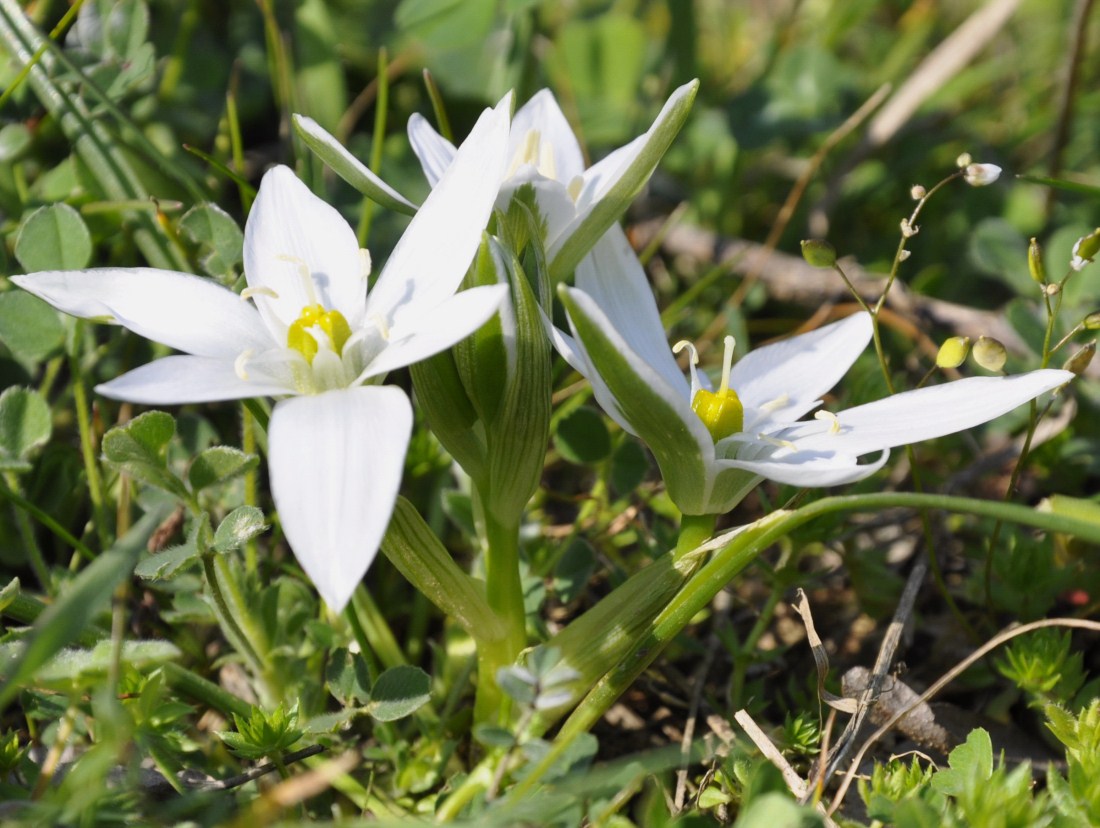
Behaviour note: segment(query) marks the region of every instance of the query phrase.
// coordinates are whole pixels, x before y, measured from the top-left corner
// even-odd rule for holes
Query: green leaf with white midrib
[[[680,509],[686,513],[702,513],[707,504],[707,468],[698,443],[676,407],[639,374],[614,341],[609,338],[600,321],[590,318],[564,286],[559,294],[573,325],[595,368],[618,403],[627,420],[657,458],[666,485]]]
[[[698,88],[698,81],[693,81],[656,124],[651,129],[648,140],[624,173],[579,225],[571,230],[550,263],[550,273],[555,283],[566,279],[607,230],[623,215],[629,205],[642,189],[688,117]]]

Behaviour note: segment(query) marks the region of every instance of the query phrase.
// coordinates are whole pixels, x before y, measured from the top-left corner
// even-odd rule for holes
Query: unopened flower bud
[[[940,347],[936,359],[936,365],[940,368],[956,368],[964,362],[970,350],[970,338],[965,336],[956,336],[946,339]]]
[[[1096,342],[1090,342],[1081,348],[1064,363],[1063,368],[1079,376],[1083,374],[1091,362],[1096,350]]]
[[[1082,327],[1086,330],[1096,330],[1100,329],[1100,311],[1095,311],[1095,312],[1088,314],[1081,323]]]
[[[914,185],[911,189],[910,193],[912,198],[918,201],[924,198],[927,194],[925,187],[918,185]]]
[[[984,369],[993,372],[1000,372],[1004,367],[1007,357],[1006,349],[1002,343],[991,337],[981,336],[974,345],[972,351],[975,362]]]
[[[969,166],[972,162],[972,156],[968,153],[964,152],[958,156],[956,160],[956,164],[960,169]]]
[[[985,186],[993,183],[998,179],[1002,171],[1000,167],[996,165],[985,163],[970,163],[964,169],[964,179],[967,184],[976,187]]]
[[[1092,233],[1077,240],[1072,250],[1071,267],[1076,271],[1080,271],[1095,258],[1100,251],[1100,227]]]
[[[820,268],[832,268],[836,262],[836,252],[832,245],[826,241],[818,239],[801,240],[801,249],[804,260],[812,266]]]
[[[1047,280],[1045,268],[1042,258],[1042,253],[1041,248],[1036,238],[1031,237],[1028,250],[1028,265],[1031,278],[1036,282],[1040,284],[1045,284]]]
[[[899,261],[904,261],[908,259],[911,255],[911,251],[908,249],[903,249],[898,255]]]
[[[1061,285],[1057,283],[1051,283],[1043,286],[1043,292],[1048,296],[1054,297],[1061,292]]]

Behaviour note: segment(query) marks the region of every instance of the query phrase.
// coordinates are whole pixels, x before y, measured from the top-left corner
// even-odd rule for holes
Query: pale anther
[[[566,187],[567,192],[573,202],[577,201],[583,189],[584,182],[583,177],[578,175],[573,177]]]
[[[836,434],[840,433],[841,425],[836,414],[825,410],[819,410],[814,415],[815,420],[830,422],[829,431],[830,434]]]
[[[275,257],[278,260],[288,262],[296,265],[298,275],[302,281],[309,299],[309,304],[315,305],[322,304],[317,297],[311,271],[306,262],[300,258],[289,255],[281,254]]]
[[[372,261],[370,252],[365,248],[361,248],[359,251],[360,263],[360,275],[363,280],[367,280],[369,278],[372,268]]]
[[[771,413],[788,405],[790,401],[790,397],[786,392],[779,396],[759,406],[759,410],[766,413]]]
[[[241,292],[239,297],[243,300],[247,300],[255,296],[262,296],[276,300],[280,297],[275,290],[267,286],[257,286],[253,287],[246,287]]]
[[[673,345],[672,350],[674,354],[678,354],[683,350],[688,349],[690,353],[690,360],[692,365],[698,365],[699,361],[699,358],[697,350],[693,344],[687,340],[681,340]]]
[[[247,349],[237,356],[234,362],[234,371],[239,378],[244,381],[248,381],[249,377],[247,373],[246,366],[248,362],[254,354],[254,349]]]

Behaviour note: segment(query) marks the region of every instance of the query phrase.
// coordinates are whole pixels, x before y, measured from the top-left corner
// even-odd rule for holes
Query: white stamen
[[[672,350],[674,354],[678,354],[683,350],[688,349],[690,353],[690,361],[692,365],[698,365],[699,361],[698,353],[693,343],[687,340],[681,340],[673,345]]]
[[[239,297],[243,300],[247,300],[255,296],[262,296],[277,300],[279,296],[275,290],[267,286],[257,286],[253,287],[246,287],[241,292]]]
[[[390,339],[390,330],[386,318],[379,315],[372,315],[367,319],[368,324],[373,324],[379,331],[384,340],[389,341]]]
[[[574,203],[576,203],[583,189],[584,183],[583,177],[579,175],[573,178],[568,184],[566,188],[568,194]]]
[[[317,305],[322,304],[319,300],[317,296],[310,268],[305,261],[298,257],[287,255],[278,255],[275,259],[297,265],[297,272],[299,277],[302,281],[308,298],[311,305]]]
[[[249,377],[246,368],[248,362],[254,354],[254,349],[247,349],[238,355],[234,362],[234,371],[239,378],[244,381],[248,381]]]
[[[815,420],[830,422],[829,431],[830,434],[838,434],[841,430],[841,425],[836,414],[825,410],[819,410],[814,415]]]
[[[735,345],[735,338],[730,335],[724,336],[724,348],[722,377],[720,387],[718,392],[718,396],[724,396],[729,390],[729,381]]]
[[[787,393],[784,393],[779,396],[759,406],[759,408],[762,412],[771,413],[784,407],[789,404],[790,398]]]
[[[368,279],[371,273],[372,267],[372,261],[370,251],[364,248],[359,249],[360,263],[360,276],[364,281]]]

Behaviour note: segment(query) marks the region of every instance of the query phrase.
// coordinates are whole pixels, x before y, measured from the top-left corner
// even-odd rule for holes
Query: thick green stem
[[[220,556],[213,552],[207,552],[201,556],[204,571],[209,589],[214,600],[216,611],[220,625],[232,645],[246,660],[256,676],[266,681],[268,672],[264,661],[243,629],[238,616],[227,600],[220,576],[226,572],[225,568],[217,565]]]

